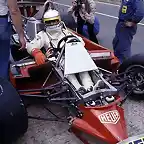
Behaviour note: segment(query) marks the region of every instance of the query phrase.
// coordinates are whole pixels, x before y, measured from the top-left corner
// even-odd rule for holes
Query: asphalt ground
[[[28,130],[23,137],[18,140],[17,144],[81,144],[81,142],[72,134],[68,132],[68,127],[69,127],[67,123],[63,123],[47,121],[31,120],[29,120],[29,126]],[[100,22],[100,33],[98,34],[98,38],[100,42],[100,44],[110,49],[112,49],[112,40],[114,36],[115,26],[116,25],[119,6],[111,4],[109,4],[101,2],[97,2],[97,7],[96,14]],[[131,136],[139,134],[144,133],[144,103],[143,101],[139,101],[129,100],[129,99],[124,103],[125,117],[129,136]],[[132,54],[141,53],[144,51],[143,45],[144,39],[143,35],[144,33],[144,19],[138,26],[137,34],[135,36],[132,45]],[[49,116],[51,115],[40,106],[38,105],[36,106],[31,106],[28,110],[29,114],[34,115]],[[71,5],[71,0],[54,0],[59,3],[63,4],[65,5],[61,7],[65,12],[67,8],[67,7]],[[57,113],[63,113],[63,110],[56,106],[50,106],[52,110],[53,110]]]

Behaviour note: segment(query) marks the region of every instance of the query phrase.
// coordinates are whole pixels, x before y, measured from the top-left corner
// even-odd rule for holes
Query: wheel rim
[[[129,76],[132,80],[131,83],[134,87],[137,85],[141,85],[139,84],[144,82],[144,66],[140,65],[133,65],[129,67],[126,69],[126,73],[128,74],[125,74],[125,77]],[[142,85],[141,86],[134,89],[133,92],[133,93],[138,94],[144,94],[144,84]],[[136,71],[138,72],[135,72]]]

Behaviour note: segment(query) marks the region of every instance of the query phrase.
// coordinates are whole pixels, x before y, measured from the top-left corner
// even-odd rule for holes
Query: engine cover
[[[67,75],[76,73],[85,72],[93,70],[97,70],[98,68],[87,51],[84,46],[81,42],[74,42],[70,43],[66,43],[65,48],[65,67],[64,74]]]
[[[16,140],[27,131],[28,125],[28,119],[27,112],[23,103],[19,95],[15,89],[10,82],[2,78],[0,78],[0,144],[7,144],[11,143]]]

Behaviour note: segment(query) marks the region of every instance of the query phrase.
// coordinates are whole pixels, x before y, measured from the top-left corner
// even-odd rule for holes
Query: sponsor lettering
[[[144,137],[142,138],[140,138],[136,140],[135,140],[132,141],[125,144],[144,144]]]
[[[140,137],[142,138],[135,138],[135,139],[128,142],[122,142],[122,144],[144,144],[144,137]],[[120,144],[121,144],[121,143],[120,142]]]
[[[115,124],[119,121],[120,117],[119,112],[116,110],[112,110],[114,111],[109,111],[100,115],[99,114],[99,118],[101,122],[102,123],[108,123]]]

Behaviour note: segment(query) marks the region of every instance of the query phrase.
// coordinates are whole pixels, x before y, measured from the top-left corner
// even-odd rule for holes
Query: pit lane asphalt
[[[67,131],[69,126],[67,125],[68,124],[55,122],[45,121],[29,120],[29,125],[28,132],[16,143],[19,144],[81,144],[81,142],[72,134],[68,132]],[[98,2],[96,6],[97,8],[96,14],[100,22],[100,32],[98,35],[98,39],[100,40],[100,44],[108,48],[112,49],[112,40],[114,36],[115,27],[117,20],[117,18],[119,7],[111,4],[107,4],[100,2]],[[127,122],[127,127],[129,136],[135,135],[137,134],[144,133],[144,101],[138,101],[130,100],[128,99],[125,103],[124,105],[126,122]],[[144,51],[143,49],[144,35],[143,37],[144,31],[144,19],[138,26],[137,34],[135,36],[132,45],[132,54],[141,53]],[[44,110],[44,109],[37,105],[38,106],[33,106],[28,109],[28,110],[31,115],[42,116],[49,115],[49,113]],[[72,5],[70,0],[54,0],[57,2],[66,5],[63,7],[67,8],[66,6]],[[58,108],[55,106],[49,106],[56,111],[60,108]]]

